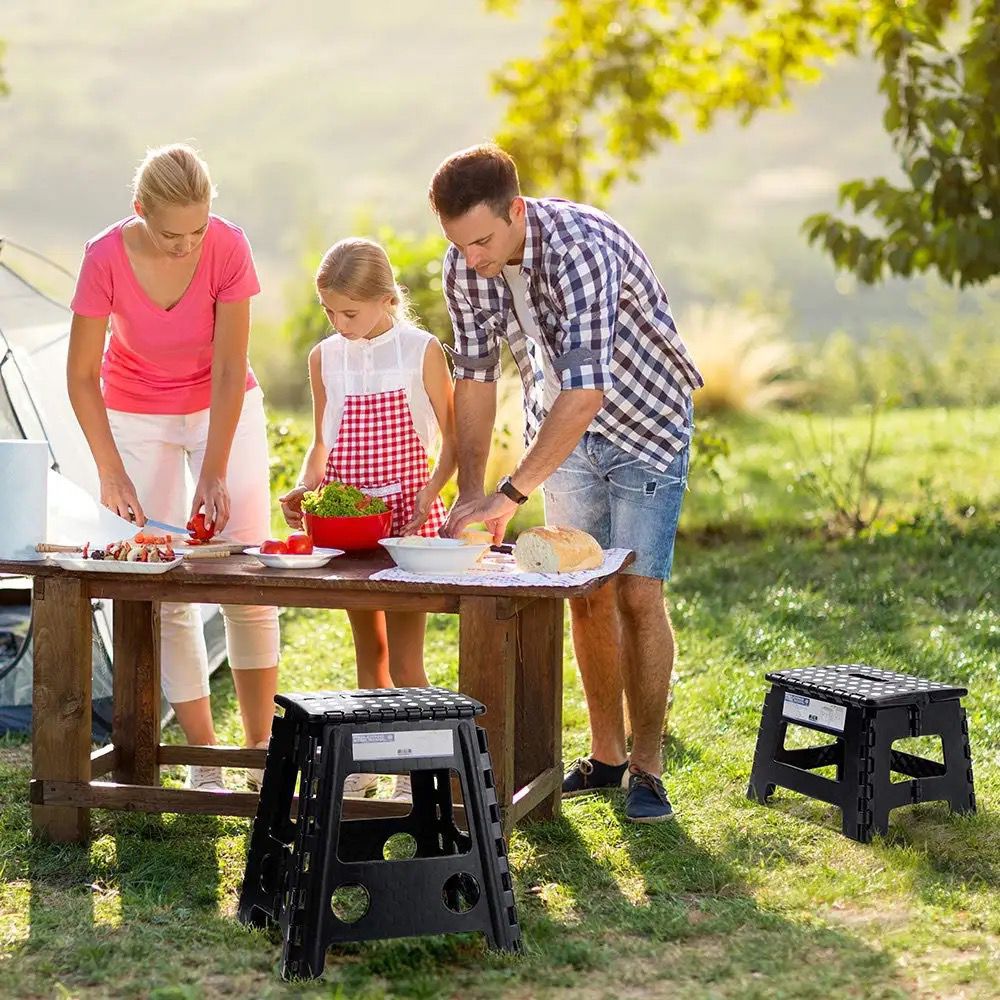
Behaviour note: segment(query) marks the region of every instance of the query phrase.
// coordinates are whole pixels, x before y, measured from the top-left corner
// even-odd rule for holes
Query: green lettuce
[[[347,517],[371,515],[386,512],[389,508],[383,500],[368,496],[355,487],[336,482],[332,482],[319,490],[305,492],[302,501],[302,509],[309,514],[322,517]]]

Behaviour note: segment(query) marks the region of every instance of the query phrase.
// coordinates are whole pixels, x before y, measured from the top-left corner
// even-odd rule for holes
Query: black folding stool
[[[437,688],[327,692],[278,696],[279,713],[274,720],[238,911],[239,921],[251,926],[279,925],[283,934],[282,977],[319,977],[328,947],[333,943],[451,932],[481,931],[495,949],[520,951],[520,932],[485,731],[474,722],[485,706],[470,698]],[[346,776],[356,773],[411,773],[412,807],[406,815],[377,815],[370,818],[344,820],[342,790]],[[387,861],[384,852],[390,836],[407,833],[416,844],[413,858]],[[360,899],[363,912],[337,915],[333,903],[345,886]],[[460,781],[467,831],[457,826],[452,793],[452,770]],[[291,812],[297,784],[299,797],[294,819]]]
[[[886,835],[890,810],[900,806],[931,800],[946,800],[953,812],[968,813],[976,810],[967,716],[960,700],[968,690],[860,664],[847,664],[780,670],[765,675],[772,685],[765,698],[747,797],[764,804],[778,785],[841,807],[844,836],[867,843],[876,831]],[[892,749],[893,742],[905,737],[940,735],[943,747],[944,763]],[[835,743],[799,749],[786,749],[785,736],[790,723],[835,736]],[[813,773],[813,769],[836,764],[836,781]],[[910,777],[908,781],[892,782],[891,771]]]

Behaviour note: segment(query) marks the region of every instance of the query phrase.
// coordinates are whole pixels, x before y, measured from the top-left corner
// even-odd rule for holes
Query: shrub
[[[782,335],[776,316],[742,307],[728,305],[711,307],[697,306],[690,311],[680,326],[682,334],[704,378],[705,384],[694,396],[696,410],[703,414],[755,412],[775,403],[794,401],[803,388],[794,377],[797,358],[794,346]]]

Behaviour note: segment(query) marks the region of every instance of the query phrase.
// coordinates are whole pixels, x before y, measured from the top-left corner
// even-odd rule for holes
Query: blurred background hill
[[[0,103],[0,233],[37,248],[75,271],[85,239],[128,212],[130,172],[147,145],[191,139],[207,156],[219,189],[217,211],[242,225],[251,237],[264,285],[257,316],[276,322],[287,305],[290,283],[308,283],[302,256],[358,228],[358,219],[421,236],[436,229],[425,199],[426,182],[439,160],[453,149],[487,138],[497,129],[504,106],[490,91],[489,74],[509,58],[536,53],[550,7],[524,3],[514,19],[488,12],[478,0],[269,4],[240,0],[148,2],[5,0],[0,24],[10,96]],[[891,281],[875,289],[860,287],[801,237],[799,226],[808,213],[833,208],[838,182],[878,173],[894,176],[898,167],[880,124],[881,104],[871,63],[856,59],[840,63],[815,87],[801,88],[792,110],[763,113],[746,129],[731,121],[666,148],[643,166],[641,183],[616,189],[608,207],[638,238],[652,258],[680,314],[697,303],[750,301],[782,314],[790,337],[816,341],[839,329],[862,341],[888,325],[903,325],[919,338],[930,336],[931,317],[970,307],[983,296],[957,295],[935,280]]]

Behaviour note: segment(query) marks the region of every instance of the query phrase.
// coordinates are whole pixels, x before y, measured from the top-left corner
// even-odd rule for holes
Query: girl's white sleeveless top
[[[426,349],[435,338],[428,332],[404,323],[397,323],[388,331],[371,340],[349,341],[335,332],[320,343],[321,370],[326,396],[326,405],[323,417],[324,444],[329,449],[334,445],[339,431],[346,395],[364,395],[404,389],[416,432],[429,455],[433,455],[440,435],[440,427],[424,385],[423,368]]]

